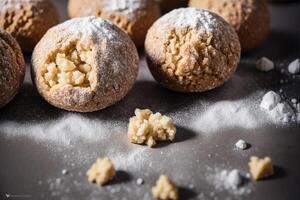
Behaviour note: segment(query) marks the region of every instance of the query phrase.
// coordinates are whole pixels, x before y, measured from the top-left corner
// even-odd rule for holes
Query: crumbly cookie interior
[[[96,75],[95,71],[93,67],[93,57],[91,48],[84,48],[79,45],[72,44],[69,48],[62,51],[59,51],[50,56],[50,58],[46,64],[43,73],[43,77],[47,85],[51,88],[59,86],[69,85],[74,87],[89,88],[94,89],[96,82]]]
[[[166,59],[162,66],[164,71],[168,74],[169,77],[173,77],[182,85],[186,87],[197,87],[197,85],[202,84],[203,80],[214,79],[217,81],[219,78],[218,72],[213,68],[211,67],[213,59],[211,58],[219,54],[212,44],[212,36],[209,36],[200,41],[196,33],[190,27],[185,30],[178,31],[174,29],[168,33],[168,39],[164,45],[164,51],[166,55]],[[220,59],[221,58],[225,56],[220,55]],[[224,58],[223,58],[223,62],[226,62]]]

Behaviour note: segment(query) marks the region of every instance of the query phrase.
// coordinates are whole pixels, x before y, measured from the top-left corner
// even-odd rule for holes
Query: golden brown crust
[[[14,37],[16,38],[21,47],[24,52],[31,52],[35,46],[49,28],[57,24],[59,21],[58,13],[51,1],[47,0],[4,0],[0,2],[0,27],[4,29]]]
[[[69,111],[86,112],[96,111],[107,107],[114,104],[125,96],[132,87],[136,79],[138,71],[138,54],[134,44],[128,36],[117,27],[105,20],[95,17],[87,17],[83,18],[76,18],[51,28],[37,45],[33,53],[32,59],[33,71],[33,79],[41,95],[51,104],[55,106]],[[96,82],[86,87],[81,87],[70,84],[62,84],[49,87],[45,79],[46,67],[58,53],[64,53],[74,46],[75,47],[91,50],[91,63]]]
[[[175,91],[184,92],[201,92],[209,90],[219,86],[229,79],[231,75],[235,72],[240,56],[240,45],[236,31],[220,17],[213,13],[203,10],[191,8],[173,10],[155,22],[148,32],[145,44],[145,49],[150,70],[156,80],[165,87]]]
[[[23,82],[25,73],[25,64],[22,52],[18,44],[12,36],[0,29],[0,108],[4,106],[12,100],[19,90]]]
[[[194,7],[207,9],[212,11],[220,15],[230,24],[235,28],[239,36],[243,52],[253,49],[259,45],[265,40],[268,35],[270,31],[270,13],[268,9],[267,4],[264,0],[220,0],[216,1],[212,0],[190,0],[189,6]]]
[[[188,4],[188,0],[154,0],[159,3],[162,13],[165,13],[177,8],[184,7],[186,7]]]
[[[97,16],[111,21],[128,34],[137,46],[140,47],[144,45],[145,38],[147,31],[154,21],[160,17],[160,11],[159,7],[155,1],[151,0],[117,0],[113,1],[109,0],[98,0],[94,1],[84,0],[69,0],[69,4],[68,8],[69,16],[72,18],[86,16]]]

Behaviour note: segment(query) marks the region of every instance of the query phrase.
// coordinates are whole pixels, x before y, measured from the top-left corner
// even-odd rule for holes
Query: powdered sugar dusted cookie
[[[270,13],[268,9],[267,4],[265,0],[190,0],[189,6],[211,10],[211,11],[216,13],[223,17],[227,22],[233,26],[238,33],[243,51],[247,51],[253,49],[259,45],[265,40],[269,33],[270,29]]]
[[[71,111],[86,112],[90,112],[102,109],[114,104],[125,96],[132,87],[136,79],[138,71],[138,54],[134,44],[127,34],[108,21],[95,17],[86,17],[84,18],[77,18],[51,28],[45,35],[35,48],[32,58],[33,72],[33,79],[40,93],[48,102],[57,107]]]
[[[153,0],[96,0],[92,1],[88,0],[69,0],[69,9],[68,7],[70,17],[93,16],[97,16],[111,21],[124,31],[130,36],[137,46],[143,46],[145,38],[147,31],[154,21],[160,17],[160,10],[158,4]]]
[[[0,108],[10,102],[19,90],[22,84],[24,79],[25,69],[25,64],[22,52],[17,42],[12,36],[0,29]]]
[[[227,22],[217,15],[206,10],[191,8],[183,8],[172,11],[156,21],[147,34],[145,45],[145,50],[148,60],[149,67],[155,79],[164,86],[172,90],[183,92],[201,92],[209,90],[219,86],[229,79],[231,75],[235,72],[240,56],[240,44],[236,32]]]
[[[0,27],[4,29],[14,37],[16,38],[21,47],[23,51],[27,52],[31,52],[35,46],[49,28],[55,25],[59,22],[58,12],[50,0],[0,0]]]

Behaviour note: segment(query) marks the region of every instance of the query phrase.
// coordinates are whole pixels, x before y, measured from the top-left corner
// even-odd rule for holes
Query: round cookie
[[[0,3],[0,27],[4,29],[14,37],[16,38],[21,47],[24,52],[31,52],[35,46],[49,28],[55,25],[59,22],[58,12],[50,0],[2,0]]]
[[[129,36],[116,26],[106,20],[96,17],[85,17],[83,18],[76,18],[65,22],[50,29],[44,36],[34,50],[32,57],[32,77],[40,94],[51,104],[59,108],[71,111],[84,112],[90,112],[103,109],[114,104],[123,98],[129,91],[135,82],[138,72],[138,64],[139,60],[137,50]]]
[[[16,40],[12,36],[0,29],[0,109],[12,100],[19,90],[23,82],[25,73],[25,64],[23,55],[21,50]]]
[[[148,32],[145,44],[145,50],[147,57],[149,68],[155,79],[165,87],[175,91],[184,92],[203,92],[217,87],[223,84],[235,72],[240,56],[241,51],[238,36],[235,31],[224,19],[217,15],[206,10],[191,8],[183,8],[174,10],[157,20]]]
[[[158,2],[160,6],[163,13],[165,13],[177,8],[183,7],[187,7],[188,3],[188,0],[154,0]]]
[[[140,47],[144,45],[145,37],[148,30],[155,20],[157,20],[160,16],[160,10],[158,4],[153,0],[96,0],[92,1],[88,0],[69,0],[69,7],[68,5],[69,16],[72,18],[76,17],[89,16],[97,16],[111,21],[128,34],[137,46]]]
[[[189,6],[194,7],[200,8],[207,9],[216,13],[223,17],[227,22],[233,26],[238,33],[242,48],[243,52],[250,50],[256,47],[262,43],[267,37],[270,31],[270,13],[265,0],[190,0]]]

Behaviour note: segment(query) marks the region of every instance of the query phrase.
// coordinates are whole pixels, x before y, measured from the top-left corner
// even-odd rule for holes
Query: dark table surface
[[[204,94],[179,94],[168,91],[160,87],[151,77],[141,53],[140,75],[136,84],[133,89],[124,100],[114,106],[99,112],[87,114],[69,113],[55,108],[46,103],[38,94],[30,80],[29,65],[24,86],[13,102],[0,111],[0,199],[61,199],[65,200],[102,199],[152,199],[150,189],[160,173],[166,173],[178,183],[181,199],[261,199],[286,200],[299,199],[300,193],[299,187],[300,183],[300,127],[296,123],[281,127],[267,123],[246,130],[242,127],[220,129],[211,134],[203,134],[193,129],[191,115],[201,115],[203,105],[212,105],[218,102],[244,100],[271,89],[277,91],[282,88],[286,97],[300,99],[300,80],[299,76],[284,84],[278,82],[286,75],[280,74],[280,63],[288,62],[298,57],[300,52],[300,4],[296,3],[271,5],[272,17],[272,31],[267,41],[259,48],[243,56],[238,71],[230,81],[222,87]],[[147,108],[169,114],[174,120],[178,128],[178,140],[173,144],[165,145],[152,149],[142,146],[129,144],[126,138],[126,126],[129,118],[136,107]],[[244,171],[248,170],[247,163],[250,156],[255,154],[261,156],[268,155],[272,157],[276,166],[276,174],[273,178],[256,183],[250,182],[247,187],[252,191],[248,194],[242,195],[236,195],[228,191],[217,188],[206,178],[217,169],[231,169],[236,168]],[[84,174],[97,157],[105,155],[110,156],[116,164],[118,172],[118,178],[111,184],[102,188],[88,183]],[[256,59],[266,55],[277,63],[277,68],[272,72],[264,74],[255,70],[253,65]],[[244,152],[233,150],[234,143],[241,138],[250,142],[252,147]],[[65,1],[56,1],[62,15],[62,19],[66,19],[65,8]],[[85,126],[96,127],[92,132],[82,137]],[[145,184],[137,186],[135,180],[140,177],[145,180]],[[68,170],[68,175],[62,175],[63,168]],[[68,123],[76,125],[71,128]],[[28,64],[31,56],[27,56]]]

